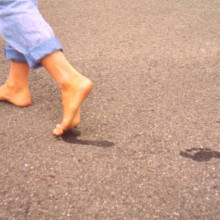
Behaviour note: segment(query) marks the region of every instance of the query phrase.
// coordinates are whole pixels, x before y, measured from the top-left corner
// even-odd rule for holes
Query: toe
[[[56,136],[61,136],[63,133],[64,132],[62,127],[59,123],[53,131],[53,134]]]

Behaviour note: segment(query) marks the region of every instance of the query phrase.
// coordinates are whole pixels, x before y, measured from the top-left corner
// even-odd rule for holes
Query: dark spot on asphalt
[[[68,143],[83,145],[92,145],[98,147],[106,148],[113,147],[115,144],[116,143],[105,140],[83,140],[76,138],[82,133],[79,131],[74,129],[67,132],[62,135],[62,140]]]
[[[39,178],[45,180],[54,179],[55,177],[55,175],[51,174],[42,174],[44,175],[40,175]]]
[[[190,148],[192,149],[187,149],[183,151],[180,151],[180,154],[182,157],[189,158],[195,161],[200,162],[208,161],[214,158],[220,159],[220,152],[212,150],[213,149],[205,148]]]

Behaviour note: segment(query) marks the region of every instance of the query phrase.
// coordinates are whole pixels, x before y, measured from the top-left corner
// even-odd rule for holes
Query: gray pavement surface
[[[91,1],[83,0],[43,0],[39,5],[42,14],[54,30],[64,47],[65,54],[72,64],[94,82],[94,89],[92,94],[82,107],[82,122],[78,129],[69,132],[61,138],[56,138],[51,135],[52,130],[62,116],[60,93],[53,79],[42,69],[32,71],[30,77],[30,86],[33,104],[26,108],[18,108],[4,102],[0,102],[0,220],[12,219],[19,220],[94,220],[150,220],[154,219],[165,220],[178,219],[191,220],[220,220],[220,63],[220,0],[157,0],[95,0]],[[8,65],[1,50],[0,57],[0,83],[3,84],[7,76]],[[0,45],[3,49],[4,42],[1,38]]]

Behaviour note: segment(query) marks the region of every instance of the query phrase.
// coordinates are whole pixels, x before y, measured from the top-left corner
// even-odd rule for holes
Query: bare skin
[[[56,51],[41,60],[41,63],[50,74],[54,78],[58,85],[61,91],[63,108],[63,118],[61,124],[57,124],[56,128],[52,131],[55,136],[60,136],[66,131],[78,125],[80,121],[80,107],[83,102],[92,90],[92,82],[87,78],[82,75],[76,71],[66,59],[62,52]]]
[[[28,63],[23,63],[12,61],[11,61],[10,65],[10,69],[8,78],[3,86],[0,87],[0,101],[7,101],[17,106],[21,107],[25,107],[30,105],[31,103],[31,98],[29,89],[28,84],[28,80],[29,68],[27,64]]]
[[[64,56],[62,52],[57,51],[42,59],[41,63],[55,80],[57,83],[61,91],[63,108],[63,118],[61,123],[57,125],[53,132],[54,136],[60,136],[66,131],[72,128],[77,127],[80,122],[80,107],[83,102],[92,90],[92,84],[90,80],[79,73],[71,66]],[[7,80],[4,85],[0,87],[0,100],[7,101],[17,106],[22,107],[27,106],[31,104],[31,98],[29,89],[28,84],[28,80],[29,68],[27,63],[20,63],[13,61],[11,61],[9,76]]]

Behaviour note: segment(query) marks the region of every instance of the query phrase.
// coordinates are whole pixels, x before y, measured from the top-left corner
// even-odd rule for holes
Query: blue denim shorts
[[[41,66],[40,62],[42,58],[58,50],[62,50],[62,47],[58,40],[55,36],[51,28],[41,15],[37,7],[37,0],[0,0],[0,32],[2,36],[8,44],[4,48],[6,59],[15,61],[20,62],[27,62],[31,69],[37,68]]]

